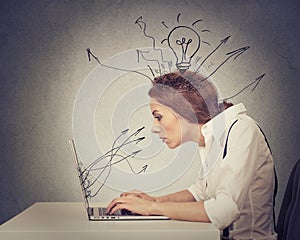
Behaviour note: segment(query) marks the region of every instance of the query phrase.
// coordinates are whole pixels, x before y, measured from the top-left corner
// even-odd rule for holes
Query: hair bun
[[[224,100],[223,101],[223,102],[219,104],[219,107],[220,111],[223,111],[232,106],[234,105],[231,103],[229,103]]]

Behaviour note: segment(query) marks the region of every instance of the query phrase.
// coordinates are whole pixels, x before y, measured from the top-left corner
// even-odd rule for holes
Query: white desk
[[[70,239],[75,240],[80,240],[85,239],[92,240],[96,239],[107,240],[134,240],[136,239],[151,240],[159,239],[164,240],[183,240],[198,240],[202,239],[207,240],[220,240],[220,232],[216,227],[208,223],[201,223],[170,220],[118,221],[92,222],[87,220],[82,203],[72,203],[67,202],[63,203],[36,203],[12,219],[0,226],[0,240],[21,240],[25,239],[32,240],[66,240]]]

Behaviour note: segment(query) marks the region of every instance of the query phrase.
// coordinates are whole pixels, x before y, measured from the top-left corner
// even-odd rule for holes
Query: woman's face
[[[183,143],[187,141],[192,140],[191,132],[192,124],[188,123],[184,118],[174,112],[173,110],[166,106],[161,104],[157,101],[151,97],[150,105],[151,111],[154,118],[154,121],[152,129],[152,133],[157,133],[162,141],[167,144],[168,147],[172,149],[177,147]]]

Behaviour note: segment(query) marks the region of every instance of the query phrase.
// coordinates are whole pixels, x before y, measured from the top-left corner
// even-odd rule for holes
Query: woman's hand
[[[150,201],[156,202],[156,198],[149,195],[143,192],[139,191],[131,191],[129,192],[125,192],[120,195],[122,197],[130,196],[134,196],[140,198]]]
[[[144,195],[140,195],[136,196],[135,194],[129,194],[128,192],[128,194],[115,199],[108,205],[107,209],[107,213],[112,215],[115,211],[125,209],[134,213],[142,215],[151,215],[153,208],[153,201],[145,199],[138,196],[145,196],[145,195],[149,197],[150,196],[146,194]]]

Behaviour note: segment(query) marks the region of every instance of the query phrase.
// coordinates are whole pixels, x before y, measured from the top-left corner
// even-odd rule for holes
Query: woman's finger
[[[107,207],[107,212],[108,214],[111,213],[112,208],[116,206],[118,204],[122,203],[124,199],[121,197],[122,198],[117,198],[112,200]]]
[[[131,191],[129,192],[125,192],[120,195],[122,197],[128,196],[131,195],[138,196],[143,192],[139,191]]]
[[[125,208],[124,204],[116,204],[111,210],[109,214],[113,214],[117,211]]]

